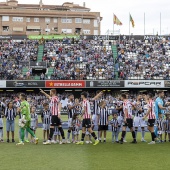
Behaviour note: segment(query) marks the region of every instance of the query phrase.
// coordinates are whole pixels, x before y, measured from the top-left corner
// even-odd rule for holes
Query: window
[[[58,27],[54,27],[54,31],[57,32],[58,32]]]
[[[9,21],[9,16],[2,16],[2,21]]]
[[[26,18],[26,22],[30,22],[30,18]]]
[[[70,19],[62,18],[61,21],[63,23],[72,23],[72,19]]]
[[[72,33],[72,29],[62,29],[62,32],[65,33]]]
[[[98,30],[94,30],[94,35],[98,35]]]
[[[23,22],[23,17],[13,17],[12,21],[15,22]]]
[[[50,18],[45,18],[45,23],[50,23]]]
[[[83,19],[83,24],[90,24],[90,19]]]
[[[58,22],[57,18],[53,18],[53,22],[56,23]]]
[[[39,22],[39,18],[34,18],[34,22]]]
[[[83,33],[86,34],[90,34],[90,30],[83,30]]]
[[[98,27],[98,20],[94,20],[94,27]]]
[[[82,23],[82,18],[75,18],[75,23]]]
[[[4,26],[2,27],[3,31],[9,31],[9,26]]]

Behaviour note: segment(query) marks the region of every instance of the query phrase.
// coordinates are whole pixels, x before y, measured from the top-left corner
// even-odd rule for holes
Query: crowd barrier
[[[170,80],[93,80],[89,81],[83,80],[41,80],[37,81],[31,80],[7,80],[1,80],[0,83],[0,88],[170,88]]]

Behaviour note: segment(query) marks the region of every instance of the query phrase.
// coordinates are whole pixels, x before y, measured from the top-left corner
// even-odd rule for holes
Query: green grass
[[[102,143],[96,146],[89,144],[82,145],[80,146],[73,144],[60,145],[58,144],[47,146],[42,145],[42,129],[37,129],[37,135],[40,139],[39,144],[37,145],[27,143],[23,146],[17,146],[12,143],[0,143],[0,157],[1,163],[0,170],[10,170],[8,169],[16,170],[55,170],[114,170],[140,170],[155,169],[153,170],[169,169],[170,161],[169,163],[170,143],[167,142],[163,144],[149,145],[145,143],[140,142],[140,135],[142,134],[138,133],[138,144],[134,145],[129,143],[126,143],[122,145],[118,144],[111,144],[111,132],[108,132],[108,138],[106,144]],[[16,125],[15,138],[18,142],[18,128],[17,124],[18,122],[16,119]],[[127,141],[129,142],[132,140],[129,132],[127,136]],[[146,140],[150,142],[150,135],[148,132],[146,135]],[[6,133],[4,128],[4,139],[6,139]],[[66,119],[66,115],[62,119]]]

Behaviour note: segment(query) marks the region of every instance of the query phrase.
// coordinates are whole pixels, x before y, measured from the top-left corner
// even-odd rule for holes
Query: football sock
[[[19,140],[21,140],[21,127],[19,130]]]
[[[27,126],[26,131],[28,131],[28,133],[30,133],[32,137],[36,138],[34,137],[36,137],[33,131],[28,127]]]
[[[155,127],[155,134],[157,138],[158,136],[158,129],[159,128]]]
[[[51,140],[53,136],[54,130],[54,128],[50,128],[49,140]]]
[[[135,130],[135,135],[137,139],[137,134],[138,130]]]
[[[28,131],[25,131],[25,139],[28,139]]]
[[[98,128],[98,139],[100,136],[100,132]]]
[[[132,136],[135,141],[136,141],[136,136],[134,131],[132,131]]]
[[[151,133],[152,141],[155,141],[156,136],[154,132]]]
[[[121,141],[123,141],[125,137],[126,133],[126,131],[122,131],[122,134]]]
[[[92,136],[90,134],[89,136],[89,140],[91,141],[92,140]]]
[[[116,133],[115,138],[116,136],[116,141],[118,141],[118,139],[119,131],[117,132]]]
[[[3,139],[3,128],[1,128],[0,131],[0,139]]]
[[[72,142],[74,139],[74,133],[72,129]]]
[[[91,133],[91,134],[96,141],[97,138],[94,132]]]
[[[114,139],[115,134],[112,130],[112,141],[113,143]]]
[[[82,136],[81,141],[84,141],[85,135],[85,133],[82,133]]]
[[[25,130],[24,128],[21,128],[21,141],[24,142]]]
[[[62,127],[60,127],[58,128],[61,134],[63,140],[64,138],[65,140],[64,132]]]
[[[126,136],[126,132],[125,130],[125,134],[123,139],[125,140]]]
[[[70,139],[70,135],[71,131],[69,130],[68,129],[67,138],[68,139]]]
[[[141,134],[142,132],[142,139],[144,139],[145,134],[145,130],[142,130]]]

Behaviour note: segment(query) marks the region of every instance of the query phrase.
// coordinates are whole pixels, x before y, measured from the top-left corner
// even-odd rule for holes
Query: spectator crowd
[[[41,60],[47,62],[47,69],[53,69],[52,74],[48,75],[48,70],[45,76],[42,72],[39,76],[42,80],[46,79],[61,80],[114,80],[118,73],[118,79],[144,79],[148,80],[155,79],[163,79],[170,80],[170,42],[167,40],[158,40],[154,39],[146,40],[122,40],[112,42],[117,46],[118,56],[113,56],[111,44],[108,40],[87,40],[81,39],[77,40],[71,39],[64,39],[62,40],[48,40],[44,41],[44,52]],[[29,61],[33,61],[37,62],[38,49],[39,41],[34,40],[14,41],[13,40],[7,41],[0,40],[0,79],[13,80],[19,79],[20,80],[26,79],[32,74],[32,70],[29,65]],[[25,76],[22,71],[24,67],[28,67],[28,72]]]

